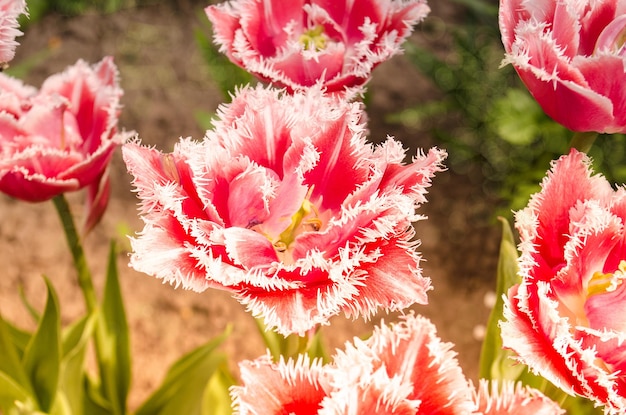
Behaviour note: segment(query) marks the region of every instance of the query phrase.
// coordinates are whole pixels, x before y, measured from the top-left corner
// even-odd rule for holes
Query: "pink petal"
[[[80,187],[77,179],[61,180],[55,180],[36,173],[32,174],[24,169],[18,168],[16,170],[0,172],[0,190],[7,195],[30,202],[39,202],[48,200],[59,194],[76,190]]]
[[[5,63],[11,61],[14,57],[16,48],[19,44],[15,40],[16,37],[22,35],[22,33],[19,29],[18,16],[26,13],[26,2],[23,0],[2,0],[0,3],[0,63]]]
[[[542,192],[537,194],[532,197],[526,210],[522,211],[519,215],[528,217],[536,215],[536,228],[531,231],[542,237],[533,238],[533,243],[537,243],[536,254],[532,254],[533,261],[537,261],[539,265],[534,274],[538,278],[549,278],[553,273],[564,265],[563,248],[568,240],[569,228],[569,211],[580,200],[591,199],[608,200],[612,191],[609,183],[602,176],[592,176],[588,161],[583,154],[572,150],[569,156],[564,156],[558,161],[553,163],[552,169],[542,183]],[[517,221],[520,232],[525,233],[529,232],[531,223],[524,221]]]
[[[508,299],[505,303],[504,316],[506,320],[500,324],[503,347],[513,349],[521,360],[537,373],[568,393],[582,393],[576,375],[570,371],[566,361],[567,350],[555,350],[554,342],[556,338],[562,339],[570,337],[567,321],[559,318],[554,309],[556,305],[539,292],[533,291],[531,296],[526,292],[535,286],[513,286],[508,294]],[[550,337],[542,335],[538,337],[537,332],[550,333]],[[527,314],[528,310],[533,310],[532,315]]]
[[[511,414],[522,415],[558,415],[566,413],[557,403],[544,396],[540,391],[521,384],[510,381],[488,381],[481,379],[474,397],[476,404],[476,414],[487,415],[507,415]]]
[[[612,104],[612,111],[611,116],[616,118],[608,124],[604,131],[608,133],[622,131],[623,125],[626,125],[626,88],[623,87],[626,82],[626,75],[624,72],[624,63],[622,58],[611,56],[604,56],[593,59],[587,59],[577,63],[577,67],[583,74],[590,88],[596,91],[602,91],[602,94],[610,100]]]
[[[251,361],[244,361],[239,364],[240,369],[242,385],[233,387],[231,393],[235,410],[241,415],[258,413],[287,414],[293,413],[302,414],[317,414],[323,400],[327,395],[330,389],[326,375],[320,361],[316,360],[310,361],[307,355],[299,355],[298,361],[290,360],[286,362],[282,359],[277,363],[272,363],[270,355]]]
[[[258,267],[265,268],[274,262],[278,260],[276,253],[270,241],[265,237],[256,232],[250,230],[239,228],[226,228],[223,232],[225,238],[224,243],[229,256],[235,264],[240,265],[247,270],[253,270]]]
[[[366,273],[363,277],[364,284],[356,287],[359,292],[346,315],[362,315],[367,316],[375,314],[377,308],[393,311],[401,310],[413,304],[428,304],[427,292],[431,289],[429,278],[423,277],[419,267],[419,256],[408,249],[409,243],[403,238],[398,238],[376,244],[368,244],[366,250],[373,249],[382,256],[370,264],[363,264],[362,268]]]
[[[350,413],[361,414],[369,413],[373,405],[366,407],[358,404],[370,402],[381,395],[381,387],[387,387],[383,402],[377,399],[376,406],[389,408],[398,405],[412,404],[417,410],[412,413],[467,414],[472,408],[471,389],[456,359],[456,354],[451,350],[452,344],[442,342],[437,336],[435,326],[425,318],[410,314],[403,317],[402,322],[388,326],[382,324],[376,327],[371,337],[363,342],[355,338],[354,345],[347,343],[345,352],[340,352],[335,356],[336,368],[331,369],[330,373],[333,377],[333,384],[338,390],[330,395],[341,414],[349,409]]]
[[[585,311],[588,319],[590,327],[599,329],[600,330],[604,329],[619,332],[626,333],[626,321],[623,316],[626,315],[626,284],[621,282],[621,285],[613,291],[608,292],[591,296],[585,303]]]
[[[110,193],[110,183],[108,171],[106,171],[101,179],[93,183],[86,188],[88,193],[85,205],[85,210],[86,212],[84,221],[82,234],[85,235],[91,231],[100,221],[105,211],[108,204]]]

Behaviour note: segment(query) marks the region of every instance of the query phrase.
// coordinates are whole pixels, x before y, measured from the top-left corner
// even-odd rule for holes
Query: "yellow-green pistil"
[[[291,220],[291,224],[279,235],[279,239],[274,244],[276,251],[280,253],[285,252],[298,235],[303,231],[303,225],[310,228],[306,230],[319,231],[322,225],[321,221],[318,217],[317,210],[313,204],[306,198],[297,212],[292,215]]]
[[[622,284],[623,280],[626,276],[626,260],[621,260],[617,270],[613,273],[609,273],[595,272],[589,282],[587,288],[587,292],[588,296],[614,291],[619,286]]]
[[[325,49],[327,40],[327,37],[324,33],[324,28],[320,25],[316,25],[316,26],[306,31],[300,36],[299,41],[304,45],[305,49],[313,49],[319,51]]]

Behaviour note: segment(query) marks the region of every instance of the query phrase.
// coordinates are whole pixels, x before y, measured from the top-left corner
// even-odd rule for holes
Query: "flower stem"
[[[74,265],[78,274],[78,282],[84,297],[86,307],[89,313],[93,312],[97,307],[97,301],[91,275],[87,263],[84,251],[67,200],[63,194],[53,197],[54,205],[61,220],[68,244],[73,257]]]
[[[575,132],[573,137],[570,143],[570,147],[578,150],[581,152],[588,153],[592,146],[598,136],[598,132]]]

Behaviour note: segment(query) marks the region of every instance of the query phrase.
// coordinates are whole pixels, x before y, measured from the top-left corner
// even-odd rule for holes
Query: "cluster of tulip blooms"
[[[335,315],[369,318],[380,310],[401,311],[414,304],[427,304],[431,281],[422,274],[413,223],[425,218],[417,212],[436,173],[444,170],[445,151],[437,148],[417,152],[408,164],[402,144],[391,137],[378,146],[369,143],[362,95],[375,67],[400,52],[402,43],[430,12],[425,0],[233,0],[205,8],[221,52],[261,81],[255,86],[240,86],[220,109],[211,128],[201,140],[181,139],[170,154],[142,145],[134,133],[117,130],[120,90],[117,70],[110,56],[93,66],[81,61],[49,79],[38,89],[0,73],[0,191],[28,202],[57,201],[64,193],[86,188],[85,232],[95,226],[105,209],[109,192],[106,168],[113,152],[119,145],[137,193],[144,227],[132,240],[131,268],[198,293],[210,287],[228,291],[273,333],[310,338]],[[512,64],[535,99],[550,117],[575,132],[571,150],[553,163],[540,190],[514,218],[520,236],[519,255],[503,252],[501,260],[515,263],[513,275],[499,275],[501,296],[489,326],[492,349],[483,355],[481,378],[477,387],[464,376],[450,344],[441,342],[431,321],[407,311],[398,322],[380,325],[368,339],[349,342],[327,363],[304,352],[291,357],[266,355],[240,364],[240,381],[229,389],[234,411],[241,414],[385,414],[556,414],[588,410],[616,414],[626,412],[626,202],[626,190],[593,173],[586,153],[597,133],[626,133],[626,0],[500,0],[500,28],[506,53],[504,62]],[[0,62],[10,62],[16,46],[17,16],[25,12],[25,1],[0,0]],[[60,408],[53,396],[34,404],[42,412]],[[1,400],[0,409],[9,412],[19,399]],[[11,373],[0,363],[0,376],[11,378]]]

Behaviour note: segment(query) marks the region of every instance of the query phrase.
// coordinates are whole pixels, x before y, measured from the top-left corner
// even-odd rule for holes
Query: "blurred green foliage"
[[[388,121],[401,123],[407,126],[423,125],[428,119],[434,138],[449,151],[449,165],[452,170],[462,174],[477,166],[485,178],[485,191],[501,201],[501,208],[495,214],[510,216],[510,209],[516,210],[526,206],[529,195],[539,190],[539,185],[550,165],[550,161],[568,152],[573,133],[547,117],[526,89],[511,65],[500,67],[504,54],[498,26],[497,3],[491,0],[455,0],[466,10],[461,21],[445,22],[445,35],[451,39],[449,55],[442,55],[441,48],[432,45],[409,43],[405,45],[406,56],[442,93],[442,99],[425,103],[389,116]],[[626,181],[626,166],[622,162],[626,149],[626,137],[622,135],[599,136],[590,152],[595,170],[601,172],[612,182],[622,183]],[[430,23],[427,18],[421,31],[428,32]]]
[[[219,88],[225,100],[230,101],[230,98],[237,88],[253,82],[255,78],[248,72],[231,62],[227,56],[219,51],[219,49],[213,42],[212,36],[213,32],[212,26],[210,22],[203,12],[198,21],[204,22],[203,28],[197,28],[195,32],[196,41],[201,51],[207,65],[207,69]]]
[[[203,57],[209,74],[219,89],[225,102],[230,102],[235,91],[239,88],[245,85],[254,83],[255,79],[252,75],[243,69],[231,62],[227,56],[219,51],[212,38],[213,31],[211,23],[202,12],[198,20],[203,23],[202,27],[195,29],[195,36],[196,42],[201,51]],[[194,114],[197,123],[205,130],[212,128],[212,121],[215,114],[200,110],[196,110]]]

